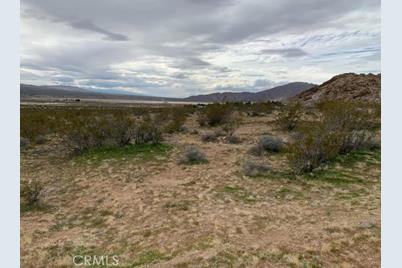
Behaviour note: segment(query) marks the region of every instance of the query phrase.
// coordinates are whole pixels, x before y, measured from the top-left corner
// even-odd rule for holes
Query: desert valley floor
[[[106,255],[119,255],[119,267],[380,267],[380,151],[363,151],[344,156],[315,173],[296,177],[289,172],[284,153],[270,154],[256,159],[270,164],[271,170],[267,176],[254,178],[243,175],[241,165],[247,159],[254,158],[247,151],[261,134],[270,133],[287,140],[288,134],[278,130],[271,123],[273,116],[245,117],[236,133],[243,141],[239,144],[229,144],[221,140],[214,142],[202,142],[199,135],[208,130],[199,127],[193,115],[186,120],[186,132],[165,136],[164,146],[156,148],[157,154],[146,152],[133,155],[119,155],[108,157],[86,155],[72,158],[64,154],[64,144],[56,138],[21,152],[21,178],[41,180],[45,186],[44,200],[45,208],[35,211],[21,212],[21,266],[26,267],[72,267],[72,256],[79,254]],[[179,158],[185,146],[193,143],[205,152],[208,163],[196,165],[178,165]]]

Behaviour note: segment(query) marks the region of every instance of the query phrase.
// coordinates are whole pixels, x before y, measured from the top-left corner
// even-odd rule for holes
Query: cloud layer
[[[61,84],[104,89],[120,89],[150,95],[181,96],[235,89],[259,90],[287,82],[300,81],[319,83],[340,72],[380,72],[380,0],[335,1],[323,0],[224,0],[220,1],[204,0],[171,0],[167,1],[145,0],[76,0],[62,1],[40,0],[21,0],[21,82],[37,84]]]

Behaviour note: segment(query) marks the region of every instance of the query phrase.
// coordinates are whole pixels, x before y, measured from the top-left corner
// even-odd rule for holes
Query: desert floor
[[[270,133],[288,140],[287,134],[275,129],[269,116],[257,117],[245,117],[236,132],[243,142],[239,144],[228,144],[222,139],[217,142],[202,142],[199,135],[212,129],[198,127],[194,117],[188,118],[186,125],[188,132],[166,136],[165,143],[169,145],[164,152],[107,158],[87,156],[75,157],[66,156],[64,145],[55,138],[45,144],[36,146],[21,153],[21,178],[40,180],[45,186],[42,210],[21,212],[21,267],[73,267],[72,255],[118,255],[120,267],[380,267],[380,152],[358,152],[344,157],[313,174],[298,177],[291,174],[287,165],[285,153],[270,154],[262,157],[251,156],[248,151],[262,133]],[[207,155],[209,163],[196,165],[179,165],[178,162],[186,145],[195,144]],[[252,178],[242,174],[242,163],[247,159],[265,162],[272,167],[267,176]]]

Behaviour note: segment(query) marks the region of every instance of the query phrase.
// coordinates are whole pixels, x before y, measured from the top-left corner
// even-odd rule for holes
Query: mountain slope
[[[127,93],[122,93],[118,90],[114,91],[108,91],[104,93],[94,91],[77,87],[63,86],[39,86],[23,84],[20,84],[20,95],[22,99],[27,98],[36,97],[49,98],[65,98],[100,99],[125,99],[134,100],[157,101],[178,101],[181,99],[173,98],[169,98],[149,96],[129,94]]]
[[[298,94],[315,86],[316,85],[308,83],[300,82],[295,82],[276,87],[266,90],[254,93],[250,92],[234,92],[214,93],[210,94],[202,95],[191,96],[182,100],[188,101],[211,102],[223,102],[227,101],[229,102],[244,101],[261,102],[271,100],[271,101],[275,100],[278,101],[285,100]]]
[[[310,103],[325,99],[334,100],[356,100],[372,102],[380,102],[381,80],[381,74],[376,75],[372,74],[364,74],[346,73],[335,76],[329,80],[318,86],[314,87],[299,94],[292,99],[306,103]]]

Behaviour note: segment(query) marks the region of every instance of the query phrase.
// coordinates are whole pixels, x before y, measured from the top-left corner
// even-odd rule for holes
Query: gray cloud
[[[340,72],[372,70],[379,69],[379,51],[361,52],[362,48],[380,48],[380,0],[338,0],[306,0],[302,1],[284,0],[265,1],[261,0],[171,0],[167,1],[153,0],[78,0],[60,1],[38,0],[21,0],[21,18],[22,23],[21,42],[21,80],[42,84],[54,81],[62,83],[83,84],[102,87],[131,89],[173,96],[177,94],[189,95],[198,90],[209,92],[221,88],[255,88],[256,79],[271,81],[275,84],[281,81],[304,81],[318,83]],[[262,54],[283,56],[281,57],[261,57]],[[371,56],[370,61],[364,60]]]
[[[88,20],[79,20],[81,21],[70,22],[70,25],[75,28],[87,30],[99,33],[105,35],[107,40],[118,41],[126,41],[130,39],[126,36],[121,34],[111,32],[101,28],[90,21]]]
[[[265,54],[280,55],[284,57],[292,58],[295,57],[299,57],[307,55],[307,53],[301,49],[297,48],[286,48],[282,49],[265,49],[260,51],[261,54]]]

